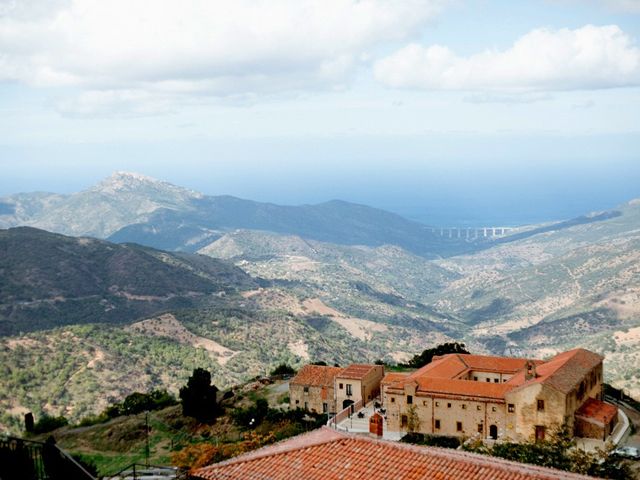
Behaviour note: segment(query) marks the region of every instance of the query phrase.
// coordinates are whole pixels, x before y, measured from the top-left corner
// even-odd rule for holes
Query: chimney
[[[531,361],[527,361],[525,365],[525,381],[528,381],[537,377],[536,368],[535,364]]]

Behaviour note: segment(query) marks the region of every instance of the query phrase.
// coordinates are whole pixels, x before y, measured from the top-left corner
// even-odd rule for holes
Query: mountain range
[[[493,237],[459,232],[444,234],[440,229],[409,220],[393,213],[359,204],[336,200],[315,205],[285,206],[252,201],[229,196],[209,196],[135,173],[117,172],[110,177],[84,191],[68,195],[38,192],[17,194],[0,199],[0,227],[29,226],[67,235],[96,237],[119,243],[137,243],[159,249],[194,252],[229,232],[238,229],[266,231],[336,244],[378,246],[392,244],[426,258],[437,258],[489,248],[498,241],[507,242],[545,231],[567,228],[576,223],[590,223],[600,221],[618,213],[608,212],[567,222],[559,222],[536,228],[513,229],[507,237]]]
[[[86,191],[70,195],[38,193],[13,195],[0,200],[0,226],[12,228],[0,231],[0,385],[7,394],[0,401],[7,413],[0,416],[0,424],[15,425],[15,416],[29,409],[78,417],[138,389],[178,387],[196,365],[211,368],[220,387],[266,371],[280,361],[296,365],[313,360],[339,362],[384,360],[394,363],[442,341],[465,341],[472,351],[542,358],[564,349],[582,346],[604,354],[606,380],[640,395],[640,203],[637,199],[605,212],[597,212],[560,222],[520,227],[503,236],[472,238],[450,234],[374,208],[338,201],[310,206],[286,207],[221,196],[211,197],[135,174],[118,173]]]

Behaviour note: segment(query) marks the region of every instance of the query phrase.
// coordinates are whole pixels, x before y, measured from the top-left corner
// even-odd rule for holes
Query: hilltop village
[[[371,430],[386,439],[398,439],[407,432],[481,439],[485,441],[506,440],[513,441],[544,440],[549,432],[561,425],[567,425],[576,437],[606,441],[615,430],[621,415],[616,407],[603,401],[603,357],[585,349],[576,349],[561,353],[546,361],[529,359],[463,354],[450,354],[434,358],[432,362],[413,372],[385,372],[382,365],[353,364],[345,368],[316,365],[305,365],[290,382],[290,407],[330,414],[333,427],[348,431],[369,430],[368,423],[382,426]],[[357,420],[354,430],[353,415]]]
[[[419,435],[457,440],[456,446],[472,442],[490,447],[499,444],[553,445],[553,438],[562,426],[580,449],[591,450],[606,449],[619,442],[629,427],[629,420],[622,409],[604,401],[603,382],[603,356],[581,348],[560,353],[547,360],[528,359],[453,353],[433,357],[432,361],[421,368],[410,372],[386,371],[383,364],[352,364],[346,367],[311,364],[303,366],[289,382],[289,409],[328,415],[327,426],[234,458],[195,470],[194,477],[203,479],[281,478],[330,479],[350,478],[449,479],[538,479],[542,480],[589,479],[581,473],[603,475],[602,471],[588,469],[586,460],[579,474],[471,453],[466,449],[433,448],[407,443],[407,437]],[[604,473],[605,478],[628,478],[617,471],[614,476]],[[594,459],[596,465],[604,465],[604,460]]]

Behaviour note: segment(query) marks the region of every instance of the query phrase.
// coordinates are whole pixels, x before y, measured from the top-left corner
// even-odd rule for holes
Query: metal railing
[[[176,467],[163,466],[142,464],[138,463],[133,463],[124,468],[120,471],[112,475],[109,475],[105,477],[111,480],[132,479],[141,479],[152,475],[154,478],[179,479],[186,478],[186,472],[182,471]]]
[[[96,480],[94,476],[90,473],[68,454],[52,442],[40,442],[13,437],[0,437],[0,479],[5,480]]]
[[[346,407],[334,416],[328,419],[326,426],[333,428],[337,428],[337,424],[341,422],[352,414],[358,411],[363,408],[363,400],[358,400],[358,401]]]

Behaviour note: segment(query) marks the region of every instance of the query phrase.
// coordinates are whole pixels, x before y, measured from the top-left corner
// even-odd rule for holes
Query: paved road
[[[632,409],[621,407],[628,417],[630,422],[635,426],[634,433],[626,437],[621,443],[621,445],[629,446],[633,446],[640,449],[640,413]],[[640,460],[632,462],[632,467],[636,474],[636,478],[640,479]]]

